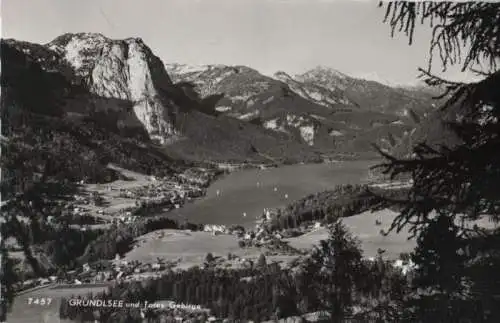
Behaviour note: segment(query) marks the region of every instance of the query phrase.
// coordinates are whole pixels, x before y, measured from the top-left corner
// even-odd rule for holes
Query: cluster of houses
[[[143,264],[138,261],[132,261],[120,260],[118,255],[113,262],[113,271],[117,273],[115,279],[130,280],[134,280],[141,279],[149,277],[156,275],[157,276],[163,271],[167,269],[173,268],[175,264],[169,262],[165,262],[160,259],[153,263],[147,263]]]
[[[243,268],[253,268],[254,266],[254,262],[251,258],[247,258],[241,257],[240,256],[229,253],[227,257],[227,258],[220,257],[216,257],[212,260],[203,264],[202,268],[206,269],[209,268],[217,268],[215,267],[224,268],[228,268],[233,266],[233,264],[236,264]],[[227,260],[228,262],[225,261]]]
[[[28,279],[23,281],[20,286],[16,286],[15,288],[18,292],[38,287],[41,287],[56,283],[58,282],[58,277],[56,276],[50,276],[46,278],[44,278]]]
[[[370,187],[377,188],[386,189],[390,190],[393,189],[393,190],[405,188],[409,188],[413,185],[413,181],[411,179],[407,181],[395,181],[377,182],[370,184]]]
[[[393,266],[397,268],[400,268],[403,274],[404,275],[405,275],[410,272],[416,268],[416,265],[410,260],[406,261],[399,259],[397,259],[397,260],[393,262]]]
[[[276,320],[262,322],[265,323],[294,323],[317,322],[331,322],[332,320],[331,315],[329,312],[325,311],[317,311],[319,312],[315,312],[304,314],[300,316],[293,316]]]
[[[267,243],[265,242],[272,239],[272,238],[268,231],[264,227],[261,223],[257,223],[255,231],[245,231],[244,227],[236,226],[228,228],[224,225],[206,224],[202,227],[204,232],[210,232],[214,235],[227,234],[236,235],[248,246],[256,246]]]
[[[87,263],[82,265],[82,267],[76,270],[69,271],[66,273],[64,278],[59,278],[58,281],[67,284],[77,285],[84,284],[89,284],[102,283],[116,281],[142,280],[146,278],[150,278],[155,276],[159,277],[163,271],[172,268],[176,264],[164,262],[160,259],[153,263],[144,264],[137,261],[125,261],[118,256],[112,261],[101,261],[91,265]]]
[[[240,240],[243,242],[243,245],[248,247],[251,246],[259,247],[264,246],[270,243],[277,238],[279,240],[283,237],[278,233],[272,233],[261,227],[256,229],[256,231],[250,231],[246,232]]]
[[[277,254],[278,252],[283,255],[301,255],[302,252],[293,248],[284,240],[285,236],[279,232],[272,232],[262,227],[258,227],[256,231],[250,231],[245,233],[240,239],[240,246],[243,247],[258,247],[256,248],[265,247],[272,253]]]
[[[204,196],[206,188],[215,175],[213,171],[211,172],[202,168],[197,169],[190,169],[181,174],[177,174],[169,178],[158,178],[154,176],[150,176],[148,185],[131,188],[119,188],[108,185],[105,188],[106,191],[117,191],[117,196],[123,198],[135,200],[135,206],[119,210],[117,216],[112,218],[114,223],[134,223],[138,218],[136,212],[149,210],[152,208],[160,208],[164,210],[169,210],[179,208],[188,200]],[[91,194],[85,195],[74,195],[72,201],[64,206],[70,215],[81,216],[93,216],[86,206],[98,206],[97,215],[105,215],[105,211],[101,207],[103,204],[104,199],[97,191]],[[82,231],[87,229],[82,227]],[[102,219],[101,222],[107,222]]]
[[[214,235],[226,234],[231,235],[235,235],[239,237],[239,238],[243,238],[245,235],[245,230],[242,226],[238,225],[233,225],[229,227],[223,225],[209,224],[205,224],[203,227],[203,231],[212,233]]]
[[[392,262],[392,266],[396,268],[399,268],[403,274],[404,275],[405,275],[416,269],[416,264],[410,259],[406,260],[398,259]],[[373,257],[369,257],[368,260],[373,262],[377,260]]]
[[[144,186],[128,189],[122,188],[119,195],[120,197],[132,199],[136,199],[137,203],[145,201],[152,201],[169,202],[173,204],[177,203],[181,203],[191,190],[180,185],[175,183],[162,182],[161,184],[151,184]]]
[[[188,306],[174,306],[170,305],[171,301],[164,301],[166,306],[162,306],[153,310],[156,312],[159,312],[160,317],[165,317],[165,321],[169,322],[190,323],[200,322],[221,323],[228,323],[231,321],[225,318],[225,320],[216,318],[215,316],[210,315],[209,310],[201,308],[197,308]]]
[[[162,207],[170,209],[179,208],[188,200],[200,197],[205,194],[205,188],[213,177],[214,175],[203,169],[195,169],[185,173],[175,175],[171,178],[158,178],[151,175],[149,184],[144,186],[131,188],[116,188],[110,185],[105,186],[106,191],[118,191],[118,197],[130,199],[135,199],[135,207],[124,210],[120,210],[120,217],[115,221],[125,223],[129,223],[134,221],[130,211],[139,207]],[[89,195],[74,195],[73,201],[65,206],[73,215],[91,215],[85,208],[85,205],[102,206],[103,198],[99,193],[95,192]],[[102,209],[97,211],[98,214],[105,215]]]
[[[81,268],[69,271],[58,277],[54,275],[48,277],[24,280],[21,285],[15,288],[19,292],[38,287],[42,287],[53,284],[66,284],[70,285],[95,284],[117,281],[138,281],[154,277],[160,277],[163,271],[173,268],[176,263],[164,262],[158,258],[157,262],[144,264],[137,261],[129,262],[116,257],[114,261],[101,261],[91,265],[87,263],[83,264]]]
[[[255,229],[250,231],[245,232],[240,237],[244,245],[249,246],[254,246],[259,247],[265,245],[273,244],[277,240],[281,240],[285,238],[294,237],[309,232],[317,230],[321,228],[321,223],[317,222],[305,225],[299,228],[291,230],[286,230],[274,231],[269,229],[272,220],[279,216],[279,210],[272,210],[265,207],[262,214],[255,226]]]
[[[231,234],[230,230],[224,225],[217,225],[211,224],[207,224],[203,226],[203,231],[212,233],[213,235],[226,234]]]
[[[130,211],[126,211],[122,213],[119,216],[114,218],[113,221],[115,223],[121,223],[130,224],[136,222],[139,218],[138,216],[132,215],[132,212]]]
[[[180,184],[175,182],[161,181],[162,182],[155,183],[140,187],[129,189],[120,189],[119,196],[124,198],[135,199],[137,207],[163,207],[171,209],[179,208],[188,200],[200,197],[205,194],[205,189],[197,185],[185,184]]]
[[[86,196],[74,195],[74,200],[71,202],[65,205],[66,210],[69,211],[70,214],[78,216],[86,215],[90,215],[87,209],[81,206],[82,204],[85,205],[92,205],[92,200],[90,197]]]
[[[92,196],[82,195],[74,195],[73,197],[73,201],[78,204],[91,205],[92,205],[93,201],[93,197]],[[71,203],[70,205],[72,205]]]
[[[209,171],[204,168],[190,168],[183,173],[174,175],[174,179],[181,184],[187,184],[192,186],[203,187],[207,187],[212,180],[213,180],[216,175],[213,171]]]

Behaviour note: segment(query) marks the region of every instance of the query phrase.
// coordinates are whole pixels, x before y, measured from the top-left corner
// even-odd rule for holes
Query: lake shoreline
[[[234,165],[231,169],[216,176],[210,182],[202,196],[190,200],[179,208],[161,212],[155,214],[167,217],[173,220],[182,220],[197,224],[236,225],[241,225],[254,228],[256,216],[260,216],[264,208],[274,209],[300,199],[308,195],[330,189],[339,184],[360,184],[369,182],[369,172],[370,166],[380,163],[381,159],[368,159],[364,160],[327,162],[321,163],[301,163],[289,165],[282,165],[269,167],[269,165]],[[226,211],[220,211],[214,204],[216,199],[226,199],[218,205],[223,209],[229,205],[237,209],[241,203],[241,211],[235,212],[231,218]],[[251,221],[243,221],[236,219],[236,214],[246,214]],[[269,196],[264,196],[259,190],[268,192]],[[222,218],[217,218],[216,213],[223,213]],[[207,216],[199,216],[202,212]],[[281,203],[276,203],[276,198]],[[325,180],[327,176],[331,180]],[[194,209],[196,214],[192,216]],[[339,175],[332,177],[331,174]],[[251,209],[247,212],[245,208]]]

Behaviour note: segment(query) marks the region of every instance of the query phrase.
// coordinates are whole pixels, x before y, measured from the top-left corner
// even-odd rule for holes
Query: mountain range
[[[221,95],[220,100],[215,105],[215,113],[260,125],[267,129],[286,134],[295,141],[302,142],[326,154],[341,154],[368,155],[373,154],[372,143],[388,148],[402,141],[405,136],[415,128],[417,119],[425,117],[435,104],[433,98],[441,93],[428,87],[391,87],[377,82],[350,77],[331,68],[317,67],[303,74],[292,76],[282,71],[276,72],[272,77],[264,75],[249,67],[217,65],[193,66],[173,63],[165,66],[173,81],[188,87],[203,97]]]
[[[5,136],[24,144],[29,142],[34,152],[47,146],[72,145],[65,152],[70,160],[81,163],[92,155],[93,163],[104,167],[110,162],[148,173],[155,169],[171,170],[189,163],[224,162],[284,163],[320,161],[326,158],[374,156],[371,143],[392,147],[416,127],[415,118],[426,114],[432,106],[433,92],[426,88],[399,88],[351,77],[330,68],[319,67],[300,75],[291,76],[282,71],[268,77],[249,67],[220,65],[192,66],[172,63],[166,64],[139,38],[116,40],[94,33],[63,34],[47,44],[36,44],[12,39],[2,40],[2,120]],[[45,139],[37,141],[37,135]]]

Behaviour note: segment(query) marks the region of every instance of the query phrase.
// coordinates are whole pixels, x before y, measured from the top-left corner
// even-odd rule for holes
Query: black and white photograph
[[[500,14],[500,1],[258,0],[2,0],[1,5],[1,111],[0,322],[7,323],[247,323],[364,322],[383,323],[500,323]]]

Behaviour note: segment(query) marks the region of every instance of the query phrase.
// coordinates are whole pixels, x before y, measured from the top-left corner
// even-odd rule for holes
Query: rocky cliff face
[[[319,155],[306,144],[283,133],[268,130],[260,125],[248,123],[240,118],[221,115],[215,108],[222,97],[209,90],[201,93],[187,83],[173,83],[166,71],[164,65],[140,39],[111,40],[99,34],[80,33],[63,35],[44,45],[12,40],[2,40],[2,111],[24,111],[16,117],[17,127],[27,127],[25,131],[12,131],[23,140],[31,136],[40,136],[31,132],[31,128],[39,126],[32,120],[39,119],[50,139],[40,141],[50,143],[54,131],[74,146],[69,153],[76,160],[90,151],[101,159],[102,167],[111,160],[148,173],[155,169],[167,169],[173,160],[208,161],[243,161],[270,162],[319,160]],[[248,68],[234,69],[230,67],[226,74],[247,75]],[[248,79],[247,84],[255,90],[263,84],[254,84],[254,79]],[[226,80],[231,85],[237,86],[242,84]],[[14,114],[5,117],[14,120]],[[243,104],[247,101],[234,100]]]
[[[170,99],[161,94],[161,90],[173,84],[165,71],[161,61],[139,38],[130,38],[122,40],[112,40],[99,34],[81,33],[62,35],[45,46],[53,51],[73,68],[76,76],[82,79],[91,93],[103,98],[109,98],[129,101],[136,116],[145,128],[151,139],[164,143],[174,139],[179,135],[168,112],[180,108]]]
[[[11,70],[11,85],[17,88],[17,98],[26,101],[37,90],[36,100],[29,105],[37,109],[50,109],[52,99],[46,95],[56,90],[66,104],[60,109],[63,113],[91,119],[102,127],[123,137],[148,138],[163,144],[170,144],[169,149],[180,146],[183,151],[197,152],[200,145],[209,146],[214,142],[207,142],[206,138],[227,138],[232,144],[207,149],[207,155],[217,150],[217,158],[221,160],[228,145],[239,151],[232,154],[246,158],[250,155],[269,155],[258,149],[289,146],[294,156],[305,151],[329,152],[365,152],[371,149],[371,143],[385,143],[390,132],[389,142],[396,140],[414,128],[409,111],[428,107],[428,93],[424,94],[418,89],[399,89],[373,82],[353,78],[328,68],[318,68],[294,77],[280,71],[271,77],[245,66],[210,65],[206,66],[166,65],[138,38],[115,40],[93,33],[64,34],[44,46],[12,40],[2,42],[2,51],[11,51],[10,60],[19,60]],[[28,78],[39,77],[33,84],[24,82],[18,72],[26,73]],[[260,147],[255,138],[275,144]],[[25,69],[26,61],[34,67],[29,71]],[[46,97],[46,103],[40,104],[41,97]],[[184,144],[170,145],[184,140]],[[250,147],[242,150],[235,147]]]

